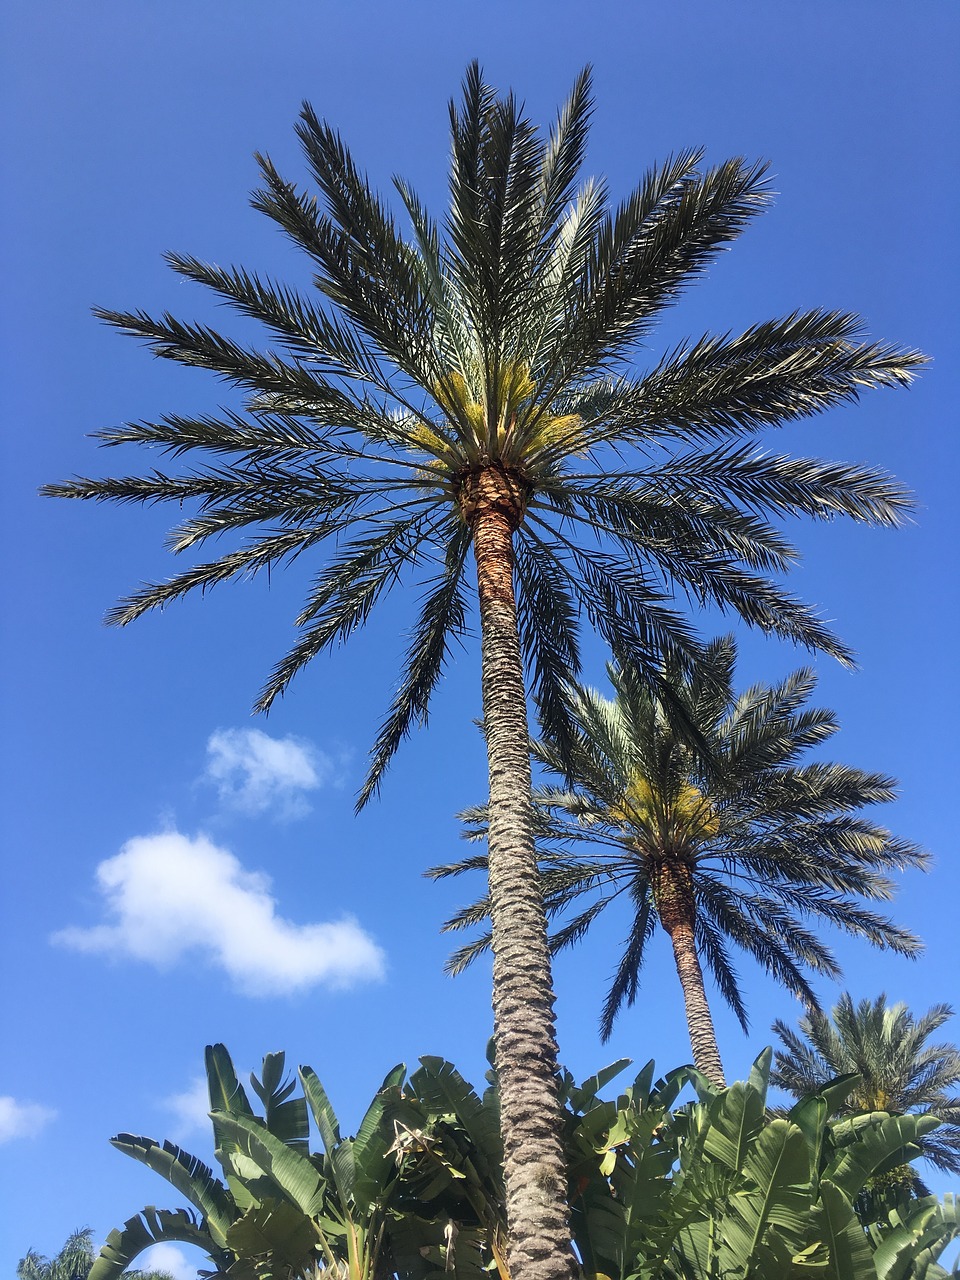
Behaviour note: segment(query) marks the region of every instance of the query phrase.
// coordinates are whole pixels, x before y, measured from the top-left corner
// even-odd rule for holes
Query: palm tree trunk
[[[692,924],[676,925],[670,932],[675,962],[683,993],[694,1064],[714,1085],[725,1088],[725,1080],[712,1018],[706,996],[702,971],[696,949]]]
[[[489,766],[489,882],[493,946],[493,999],[496,1060],[501,1106],[511,1280],[569,1280],[574,1272],[568,1223],[566,1172],[557,1084],[558,1067],[550,957],[533,840],[529,735],[513,576],[513,534],[522,516],[522,498],[512,480],[498,469],[488,468],[476,476],[465,510],[472,526],[477,569],[481,626],[483,715]]]
[[[695,940],[695,904],[692,891],[692,875],[687,865],[670,860],[662,866],[656,878],[655,899],[661,923],[671,939],[676,967],[683,993],[694,1064],[714,1085],[725,1088],[725,1079]]]

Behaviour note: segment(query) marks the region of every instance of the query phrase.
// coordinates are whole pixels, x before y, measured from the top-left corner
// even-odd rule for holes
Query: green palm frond
[[[816,1091],[828,1080],[841,1073],[854,1073],[858,1079],[843,1107],[843,1115],[863,1111],[932,1114],[942,1121],[941,1126],[921,1139],[922,1154],[943,1172],[960,1173],[960,1095],[954,1092],[960,1080],[960,1051],[953,1043],[929,1040],[954,1014],[949,1004],[937,1004],[917,1017],[903,1003],[889,1004],[885,995],[856,1002],[845,991],[829,1014],[814,1008],[801,1018],[796,1031],[777,1019],[773,1028],[782,1043],[776,1054],[772,1081],[795,1096]]]
[[[142,585],[108,615],[121,625],[198,589],[276,568],[306,553],[319,565],[289,653],[278,662],[256,705],[265,711],[307,662],[344,641],[396,584],[410,585],[424,597],[395,699],[375,745],[362,799],[372,796],[397,745],[426,715],[448,648],[465,634],[471,488],[483,472],[496,468],[514,485],[518,606],[525,666],[551,734],[571,751],[575,732],[564,707],[563,684],[579,675],[581,627],[593,626],[621,662],[670,701],[658,664],[665,649],[692,665],[698,656],[697,636],[678,600],[726,609],[753,626],[850,662],[849,650],[778,582],[797,556],[780,527],[782,516],[845,517],[872,524],[900,524],[910,504],[905,491],[876,470],[763,453],[742,438],[858,398],[868,388],[907,384],[922,361],[918,352],[868,340],[857,317],[820,310],[798,312],[729,334],[683,343],[639,373],[631,365],[638,339],[648,344],[657,319],[770,202],[764,166],[736,158],[705,168],[700,150],[684,150],[651,168],[620,204],[582,170],[593,103],[589,70],[582,73],[549,132],[538,132],[514,94],[497,94],[474,63],[451,110],[450,205],[445,218],[432,218],[409,184],[395,180],[399,203],[378,193],[336,131],[305,104],[296,130],[316,193],[295,186],[263,155],[252,205],[276,224],[308,261],[306,284],[286,284],[250,269],[168,254],[170,268],[263,329],[265,345],[236,340],[207,324],[139,311],[100,309],[95,314],[164,359],[207,370],[226,383],[240,401],[208,415],[169,415],[99,431],[102,444],[158,448],[173,461],[190,453],[211,465],[69,481],[44,488],[49,495],[121,503],[189,505],[168,545],[188,558],[214,537],[240,541],[162,582]]]
[[[694,344],[684,343],[663,358],[639,385],[623,387],[610,409],[609,438],[646,440],[666,426],[682,438],[704,440],[749,434],[822,411],[837,401],[858,399],[862,391],[871,387],[906,384],[916,353],[905,353],[883,344],[856,344],[863,325],[857,316],[819,310],[791,315],[752,327],[736,337],[707,335]]]
[[[837,960],[818,932],[824,924],[880,947],[913,957],[922,946],[914,935],[871,907],[894,896],[893,872],[927,866],[926,852],[871,821],[862,809],[895,798],[896,783],[884,775],[830,762],[803,763],[804,754],[828,741],[839,728],[834,712],[808,705],[817,684],[811,668],[800,668],[779,682],[734,692],[735,641],[727,635],[702,646],[697,660],[673,652],[661,662],[660,681],[673,686],[670,704],[636,666],[610,666],[615,698],[573,683],[564,690],[569,735],[562,744],[546,716],[533,750],[535,761],[566,784],[536,788],[538,856],[543,894],[555,949],[581,940],[614,897],[628,892],[634,901],[634,921],[601,1013],[601,1034],[609,1036],[618,1011],[636,997],[643,962],[659,916],[658,867],[680,863],[692,868],[693,922],[698,950],[722,996],[746,1029],[747,1015],[741,984],[727,949],[732,944],[814,1009],[817,1003],[808,975],[838,976]],[[459,912],[447,926],[460,929],[485,922],[485,903],[480,900]],[[432,870],[438,878],[484,867],[482,856]],[[483,837],[486,814],[480,808],[463,815],[471,838]],[[703,749],[683,733],[676,707],[695,724]],[[460,968],[483,947],[458,952]]]
[[[443,672],[451,642],[464,638],[467,624],[467,603],[462,590],[462,573],[470,545],[466,528],[460,527],[453,531],[448,547],[444,571],[424,600],[406,664],[404,679],[372,750],[368,776],[358,798],[357,807],[361,808],[377,787],[388,762],[413,726],[427,724],[430,696]]]
[[[619,964],[602,1007],[599,1024],[601,1039],[605,1041],[610,1037],[617,1014],[624,1005],[629,1007],[633,1005],[639,990],[640,973],[647,953],[647,944],[656,927],[656,915],[649,892],[644,893],[642,886],[631,886],[635,910],[629,935],[625,941]]]

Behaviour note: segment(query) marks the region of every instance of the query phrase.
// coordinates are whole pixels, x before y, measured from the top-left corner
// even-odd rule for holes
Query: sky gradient
[[[356,159],[383,192],[403,173],[437,213],[444,207],[448,101],[475,56],[493,84],[518,91],[534,119],[549,122],[584,61],[594,63],[597,108],[586,172],[606,175],[615,200],[670,151],[703,144],[710,162],[738,154],[770,161],[778,199],[666,318],[636,367],[651,365],[683,336],[742,328],[775,315],[818,306],[858,311],[875,337],[925,350],[933,360],[910,391],[886,391],[770,438],[770,447],[886,467],[918,495],[914,523],[897,533],[836,525],[790,527],[805,556],[790,586],[822,609],[860,656],[857,674],[820,659],[818,703],[834,707],[842,725],[827,754],[901,779],[901,798],[882,820],[934,854],[931,874],[905,876],[893,913],[928,943],[915,963],[835,940],[853,994],[906,1000],[917,1013],[942,1000],[958,1005],[956,821],[957,417],[958,9],[945,1],[905,9],[887,0],[761,4],[515,4],[142,3],[111,0],[88,6],[19,1],[0,20],[5,146],[3,361],[4,733],[3,1055],[0,1076],[1,1269],[8,1275],[29,1246],[53,1254],[71,1230],[89,1223],[98,1240],[145,1204],[177,1205],[161,1180],[108,1147],[118,1130],[171,1138],[210,1158],[197,1092],[204,1044],[222,1039],[245,1071],[274,1049],[317,1070],[349,1130],[393,1063],[441,1053],[478,1081],[490,1028],[488,967],[445,979],[440,921],[471,894],[467,884],[430,885],[420,872],[459,853],[456,810],[484,798],[477,647],[465,649],[438,692],[430,727],[400,751],[376,804],[352,816],[367,751],[392,695],[413,602],[393,599],[346,649],[314,663],[265,722],[248,711],[273,662],[285,651],[310,567],[221,589],[118,632],[101,625],[116,597],[174,569],[162,540],[173,513],[40,501],[37,486],[75,474],[142,467],[135,454],[99,454],[87,433],[126,420],[238,403],[208,376],[163,362],[91,319],[91,305],[160,311],[248,332],[162,263],[168,249],[306,284],[307,266],[247,203],[260,149],[291,179],[305,180],[292,129],[303,97],[341,130]],[[615,922],[557,963],[560,1056],[579,1078],[621,1055],[671,1068],[690,1057],[667,939],[656,939],[639,1001],[601,1047],[595,1025],[626,922]],[[716,1005],[719,1041],[731,1079],[766,1045],[774,1016],[794,1021],[800,1008],[744,960],[751,1036]],[[777,679],[810,659],[784,646],[742,634],[739,684]],[[601,683],[604,653],[591,647],[586,678]],[[705,617],[707,635],[730,624]],[[943,1035],[960,1042],[957,1017]]]

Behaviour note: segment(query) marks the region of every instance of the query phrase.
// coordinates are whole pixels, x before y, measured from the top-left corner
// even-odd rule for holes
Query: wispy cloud
[[[182,1250],[169,1242],[162,1242],[147,1249],[138,1257],[136,1265],[138,1270],[143,1272],[154,1271],[165,1272],[173,1276],[175,1280],[196,1280],[198,1267],[189,1262]],[[203,1263],[208,1262],[204,1256]]]
[[[0,1144],[20,1138],[28,1138],[36,1136],[43,1128],[55,1118],[57,1113],[54,1109],[35,1103],[18,1100],[11,1095],[0,1096]]]
[[[309,742],[295,737],[273,738],[259,729],[219,729],[210,736],[207,745],[208,758],[204,778],[216,785],[222,805],[248,815],[270,813],[284,820],[304,816],[311,808],[306,794],[325,786],[340,786],[343,761],[319,751]]]
[[[89,928],[69,927],[53,935],[53,942],[83,952],[134,958],[168,968],[191,954],[199,954],[226,973],[240,992],[254,997],[299,992],[319,985],[337,989],[380,978],[384,971],[384,953],[353,918],[299,925],[280,916],[266,874],[246,870],[234,855],[202,835],[192,838],[176,831],[131,839],[117,855],[99,864],[95,875],[109,921]]]
[[[163,1107],[174,1114],[175,1124],[172,1136],[178,1143],[194,1133],[209,1130],[210,1125],[209,1114],[210,1106],[207,1082],[205,1076],[195,1076],[186,1090],[166,1097],[162,1102]]]

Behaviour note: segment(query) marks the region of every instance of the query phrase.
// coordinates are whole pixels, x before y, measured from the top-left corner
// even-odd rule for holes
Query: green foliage
[[[574,735],[563,743],[548,731],[532,747],[535,760],[570,786],[544,785],[534,793],[539,807],[538,854],[541,879],[555,952],[582,939],[609,904],[626,897],[635,916],[603,1008],[600,1033],[608,1038],[619,1009],[634,1002],[656,924],[677,905],[664,889],[674,868],[689,882],[689,911],[698,953],[746,1030],[747,1012],[728,946],[740,948],[791,991],[817,1007],[807,973],[837,976],[837,960],[812,924],[835,926],[876,946],[913,956],[921,945],[913,935],[863,904],[892,897],[890,872],[927,865],[923,850],[879,826],[864,810],[895,798],[895,782],[887,777],[838,763],[802,761],[805,753],[829,740],[839,728],[834,712],[808,705],[817,681],[811,668],[800,669],[775,685],[757,684],[739,693],[734,690],[735,640],[728,636],[713,640],[692,665],[667,657],[656,688],[634,669],[609,667],[615,697],[573,684],[564,692]],[[460,911],[445,927],[457,930],[489,922],[485,897]],[[489,932],[456,952],[448,965],[456,973],[489,945]],[[428,872],[437,878],[485,868],[485,857],[475,856]],[[862,1066],[847,1055],[825,1064],[818,1082]],[[468,838],[482,838],[487,827],[484,809],[466,812]]]
[[[949,1042],[929,1043],[930,1038],[953,1014],[949,1005],[936,1005],[916,1018],[902,1002],[888,1006],[885,995],[855,1003],[849,993],[843,993],[829,1015],[813,1009],[801,1019],[796,1032],[779,1019],[773,1026],[784,1046],[777,1053],[773,1081],[796,1096],[810,1092],[841,1071],[855,1073],[859,1080],[843,1104],[844,1113],[867,1110],[931,1113],[942,1122],[938,1128],[923,1140],[923,1156],[944,1172],[960,1173],[960,1095],[955,1092],[960,1079],[960,1050]]]
[[[329,1102],[313,1072],[305,1067],[299,1076],[305,1096],[293,1097],[297,1081],[284,1078],[284,1054],[266,1055],[260,1077],[251,1076],[252,1089],[263,1107],[263,1115],[255,1114],[223,1044],[206,1050],[206,1069],[217,1158],[225,1180],[221,1181],[199,1160],[169,1143],[123,1134],[112,1140],[115,1147],[158,1172],[199,1211],[146,1209],[109,1236],[89,1280],[114,1280],[142,1250],[161,1240],[181,1240],[203,1248],[217,1273],[228,1273],[233,1280],[292,1280],[313,1274],[318,1266],[333,1269],[342,1280],[371,1280],[380,1265],[385,1226],[384,1191],[395,1176],[395,1164],[387,1155],[390,1137],[382,1122],[383,1102],[378,1094],[355,1138],[343,1138]],[[309,1113],[314,1115],[324,1147],[322,1154],[309,1153]],[[400,1067],[389,1074],[383,1088],[394,1086],[405,1074]]]
[[[698,1101],[671,1112],[653,1092],[641,1108],[634,1098],[618,1100],[615,1117],[604,1135],[616,1158],[606,1162],[607,1198],[595,1196],[588,1212],[574,1217],[577,1247],[589,1270],[621,1280],[729,1280],[733,1277],[826,1278],[833,1280],[886,1280],[887,1274],[913,1277],[953,1238],[953,1203],[914,1205],[902,1220],[866,1231],[855,1213],[857,1198],[866,1181],[878,1171],[918,1155],[920,1138],[936,1123],[927,1118],[871,1114],[855,1127],[830,1121],[831,1099],[814,1096],[803,1100],[788,1117],[776,1116],[765,1106],[770,1057],[768,1050],[757,1062],[749,1080],[718,1091],[692,1072],[688,1077],[698,1090]],[[897,1255],[902,1271],[890,1273],[887,1259]],[[889,1239],[885,1254],[874,1253],[875,1244]]]
[[[875,1112],[834,1118],[858,1081],[849,1075],[798,1101],[787,1115],[778,1115],[766,1105],[772,1050],[759,1057],[746,1081],[719,1089],[690,1066],[656,1080],[652,1061],[612,1098],[602,1094],[629,1064],[622,1059],[579,1084],[566,1072],[558,1082],[564,1108],[572,1245],[586,1280],[943,1280],[937,1259],[951,1239],[960,1238],[960,1211],[954,1197],[909,1199],[866,1222],[858,1216],[862,1193],[871,1180],[916,1158],[937,1122],[933,1117]],[[267,1113],[255,1116],[221,1045],[206,1054],[211,1098],[230,1105],[211,1113],[218,1135],[218,1159],[233,1180],[228,1187],[180,1149],[122,1135],[114,1145],[155,1169],[192,1202],[196,1211],[145,1209],[110,1236],[89,1277],[25,1272],[18,1280],[114,1280],[147,1246],[162,1240],[186,1241],[205,1250],[216,1272],[236,1280],[297,1279],[327,1271],[338,1280],[442,1280],[482,1280],[492,1272],[509,1280],[498,1093],[494,1070],[482,1095],[441,1058],[425,1057],[407,1080],[403,1066],[390,1071],[352,1139],[344,1136],[325,1092],[312,1069],[300,1069],[304,1098],[321,1134],[322,1152],[302,1150],[301,1108],[281,1109],[292,1098],[281,1055],[271,1055],[254,1087]]]
[[[17,1263],[17,1280],[87,1280],[95,1261],[92,1229],[84,1228],[71,1233],[57,1254],[50,1260],[32,1249]],[[167,1272],[155,1270],[145,1271],[126,1271],[129,1280],[173,1280]]]
[[[388,1095],[386,1116],[396,1135],[393,1147],[401,1173],[390,1230],[395,1263],[399,1271],[413,1280],[438,1280],[443,1272],[454,1271],[464,1280],[480,1280],[480,1273],[492,1266],[507,1280],[506,1247],[507,1238],[499,1102],[492,1072],[488,1089],[481,1098],[448,1061],[426,1056],[404,1086]]]
[[[265,155],[253,203],[301,250],[314,290],[310,296],[241,268],[221,268],[180,253],[167,256],[172,269],[263,327],[266,348],[240,343],[207,326],[139,311],[100,310],[99,317],[169,361],[209,371],[236,389],[241,405],[194,417],[171,414],[100,431],[105,446],[131,444],[200,464],[48,485],[46,494],[89,500],[193,508],[169,537],[174,552],[191,554],[226,534],[236,545],[164,582],[145,585],[114,609],[111,620],[121,625],[196,590],[277,568],[306,553],[320,557],[291,650],[276,666],[256,705],[266,710],[310,659],[347,639],[398,582],[416,582],[422,601],[399,691],[378,736],[361,801],[369,797],[402,739],[423,722],[450,649],[469,632],[467,570],[477,476],[494,470],[512,496],[521,639],[534,690],[555,733],[565,736],[563,684],[580,671],[579,628],[587,620],[623,661],[656,682],[663,648],[696,653],[696,640],[673,595],[730,610],[748,623],[849,662],[848,649],[776,580],[797,556],[779,528],[785,514],[895,526],[910,504],[906,492],[879,471],[754,450],[750,437],[852,400],[869,388],[909,384],[922,356],[865,338],[856,316],[817,309],[683,343],[638,374],[629,362],[660,316],[770,202],[764,167],[736,157],[706,168],[700,151],[684,151],[651,168],[625,200],[611,203],[604,182],[581,176],[593,99],[585,71],[549,134],[539,133],[513,94],[497,95],[475,64],[467,70],[461,103],[453,105],[449,213],[437,223],[405,181],[395,182],[407,232],[358,167],[338,134],[305,104],[297,131],[318,196],[288,182]]]

